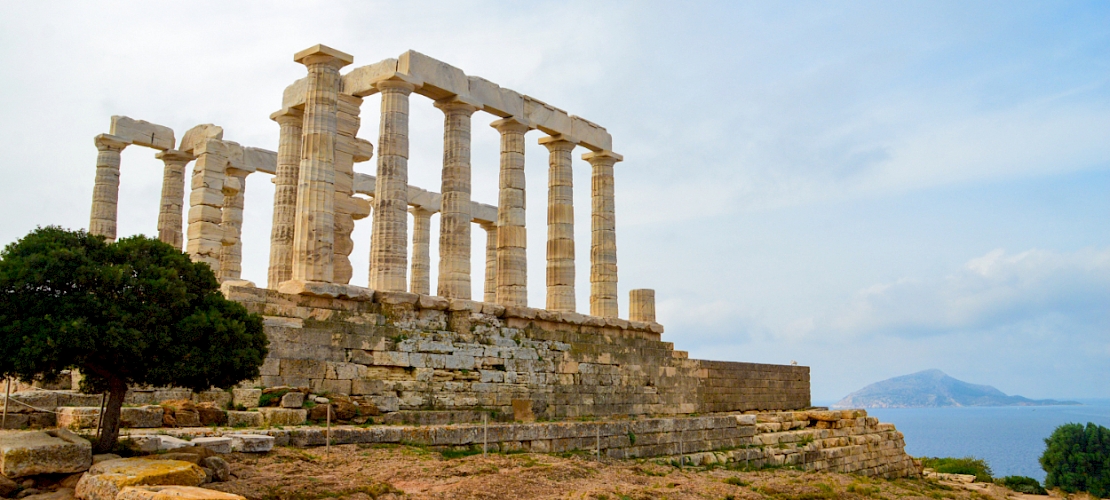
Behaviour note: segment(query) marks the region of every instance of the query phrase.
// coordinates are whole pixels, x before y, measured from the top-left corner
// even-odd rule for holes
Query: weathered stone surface
[[[164,411],[161,406],[153,405],[138,407],[127,407],[121,408],[120,423],[120,427],[131,428],[154,428],[161,427],[162,425]]]
[[[231,425],[229,422],[229,412],[218,408],[212,403],[202,403],[195,406],[202,426],[219,425]]]
[[[167,460],[158,460],[146,458],[129,458],[98,463],[89,469],[79,482],[76,489],[77,497],[86,500],[115,500],[123,487],[145,485],[171,485],[194,486],[201,484],[205,477],[203,470],[195,464],[183,461]]]
[[[230,480],[231,470],[230,464],[222,458],[213,456],[202,459],[201,466],[214,472],[214,474],[210,479],[217,482],[222,482]]]
[[[73,429],[93,428],[97,425],[99,414],[99,407],[62,407],[57,409],[57,424],[59,427]]]
[[[198,487],[186,486],[130,486],[122,488],[115,500],[247,500],[242,496]]]
[[[263,453],[271,451],[275,442],[274,436],[254,434],[233,434],[226,437],[231,437],[233,451],[245,453]]]
[[[298,391],[285,393],[281,398],[281,408],[299,409],[303,406],[305,395]]]
[[[0,431],[0,474],[12,478],[49,473],[71,473],[83,471],[91,465],[92,459],[91,444],[86,440],[65,429],[57,429],[45,431]]]
[[[64,487],[51,492],[32,494],[20,497],[24,500],[73,500],[75,497],[75,492],[73,488],[68,487]]]
[[[13,393],[10,401],[5,401],[4,397],[0,394],[0,408],[6,404],[8,413],[30,413],[40,411],[53,411],[58,405],[58,394],[52,391],[33,390]]]
[[[374,296],[374,290],[358,286],[341,284],[298,280],[293,279],[282,283],[277,289],[282,293],[329,298],[341,298],[359,301],[372,301]]]
[[[13,492],[19,488],[19,484],[13,481],[9,478],[3,475],[0,475],[0,497],[6,497]]]
[[[251,388],[249,389],[233,389],[233,404],[237,407],[241,406],[245,408],[257,408],[259,405],[259,400],[262,394],[262,389]]]
[[[227,425],[231,427],[260,427],[264,425],[264,417],[260,412],[256,411],[226,411]]]
[[[263,425],[270,426],[291,426],[305,424],[307,417],[307,411],[302,409],[274,408],[261,408],[257,411],[263,416]]]
[[[231,452],[232,441],[231,438],[225,437],[200,437],[192,439],[191,443],[195,446],[205,447],[215,453],[225,454]]]

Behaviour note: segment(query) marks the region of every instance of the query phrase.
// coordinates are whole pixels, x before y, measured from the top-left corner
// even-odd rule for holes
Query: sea
[[[1038,461],[1045,448],[1045,439],[1059,426],[1066,423],[1093,423],[1110,428],[1110,399],[1080,400],[1081,405],[1021,407],[962,407],[883,409],[867,409],[868,414],[884,422],[893,423],[905,437],[907,453],[915,457],[959,457],[972,456],[986,460],[996,477],[1015,475],[1032,477],[1042,482],[1046,476]]]

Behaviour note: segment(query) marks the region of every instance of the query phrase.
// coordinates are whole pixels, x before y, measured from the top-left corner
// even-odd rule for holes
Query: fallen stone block
[[[0,474],[10,478],[49,473],[71,473],[80,472],[88,468],[92,461],[91,443],[64,428],[45,431],[0,431]]]
[[[303,406],[305,395],[300,392],[291,392],[284,394],[281,398],[281,402],[280,404],[282,408],[293,409],[299,409]]]
[[[164,410],[161,406],[152,405],[137,407],[127,407],[121,408],[120,422],[120,426],[124,428],[157,428],[162,426]]]
[[[192,445],[189,441],[166,435],[147,434],[145,435],[133,435],[128,438],[139,451],[150,453],[161,451],[167,451],[187,447]]]
[[[242,496],[203,488],[186,486],[129,486],[122,489],[115,500],[247,500]]]
[[[208,475],[208,479],[212,482],[224,482],[229,480],[231,476],[231,468],[229,463],[221,457],[211,456],[201,460],[200,464],[205,470]]]
[[[229,422],[228,412],[217,408],[214,403],[201,403],[196,406],[200,421],[202,426],[217,425],[230,425]]]
[[[301,425],[305,423],[307,419],[307,411],[302,409],[274,408],[261,408],[257,411],[263,416],[264,425],[271,426],[290,426]]]
[[[192,445],[206,448],[215,453],[224,454],[231,452],[232,442],[231,438],[225,437],[198,437],[200,438],[195,438],[191,441]]]
[[[257,408],[262,394],[262,389],[233,389],[233,404],[237,407],[241,406],[245,408]]]
[[[227,421],[227,425],[231,427],[262,427],[264,424],[264,417],[259,411],[226,411]]]
[[[237,452],[250,453],[263,453],[271,451],[274,445],[275,438],[273,436],[254,434],[233,434],[228,436],[232,441],[232,450]]]
[[[158,460],[146,458],[130,458],[101,462],[90,468],[77,484],[76,493],[78,498],[85,500],[115,500],[123,488],[130,486],[163,485],[198,486],[206,477],[204,471],[197,465],[189,462],[173,460]]]
[[[94,428],[97,426],[99,415],[99,407],[61,407],[57,409],[57,426],[72,429]]]

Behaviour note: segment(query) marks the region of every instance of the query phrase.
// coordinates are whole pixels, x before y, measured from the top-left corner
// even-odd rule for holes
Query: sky
[[[696,358],[811,366],[813,400],[829,402],[882,379],[936,367],[957,378],[1033,398],[1110,398],[1110,21],[1107,2],[664,2],[646,1],[420,2],[196,2],[10,2],[0,5],[0,173],[0,244],[12,243],[40,224],[87,229],[96,158],[93,136],[108,132],[111,115],[124,115],[172,127],[178,136],[201,122],[221,125],[225,139],[276,151],[279,127],[267,117],[280,108],[283,88],[306,73],[291,55],[320,42],[353,55],[355,68],[415,50],[598,123],[613,135],[613,149],[625,157],[616,167],[617,237],[622,317],[630,288],[655,288],[663,338]],[[155,234],[163,168],[150,149],[129,146],[123,153],[118,234]],[[547,153],[534,130],[526,136],[530,306],[543,307]],[[410,184],[439,192],[443,117],[427,98],[413,95],[411,106]],[[246,183],[243,278],[265,284],[273,189],[267,174],[253,174]],[[499,145],[491,114],[473,117],[473,200],[496,205]],[[574,165],[578,311],[589,312],[589,169],[577,149]],[[367,284],[369,221],[356,225],[352,285]],[[371,95],[362,106],[360,137],[377,144],[379,98]],[[474,225],[473,294],[481,298],[485,234]],[[356,171],[374,174],[373,160],[356,165]],[[435,259],[438,222],[434,217],[432,253]]]

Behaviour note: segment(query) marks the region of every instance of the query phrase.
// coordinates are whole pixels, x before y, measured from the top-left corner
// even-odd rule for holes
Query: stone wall
[[[271,290],[225,284],[225,295],[264,317],[271,350],[256,385],[306,387],[314,391],[368,396],[382,411],[487,409],[510,413],[527,405],[535,417],[552,419],[615,415],[672,415],[731,411],[803,409],[809,407],[809,367],[693,360],[660,339],[662,325],[605,318],[397,292],[390,293],[336,286],[334,295],[348,294],[346,298],[281,293]]]

